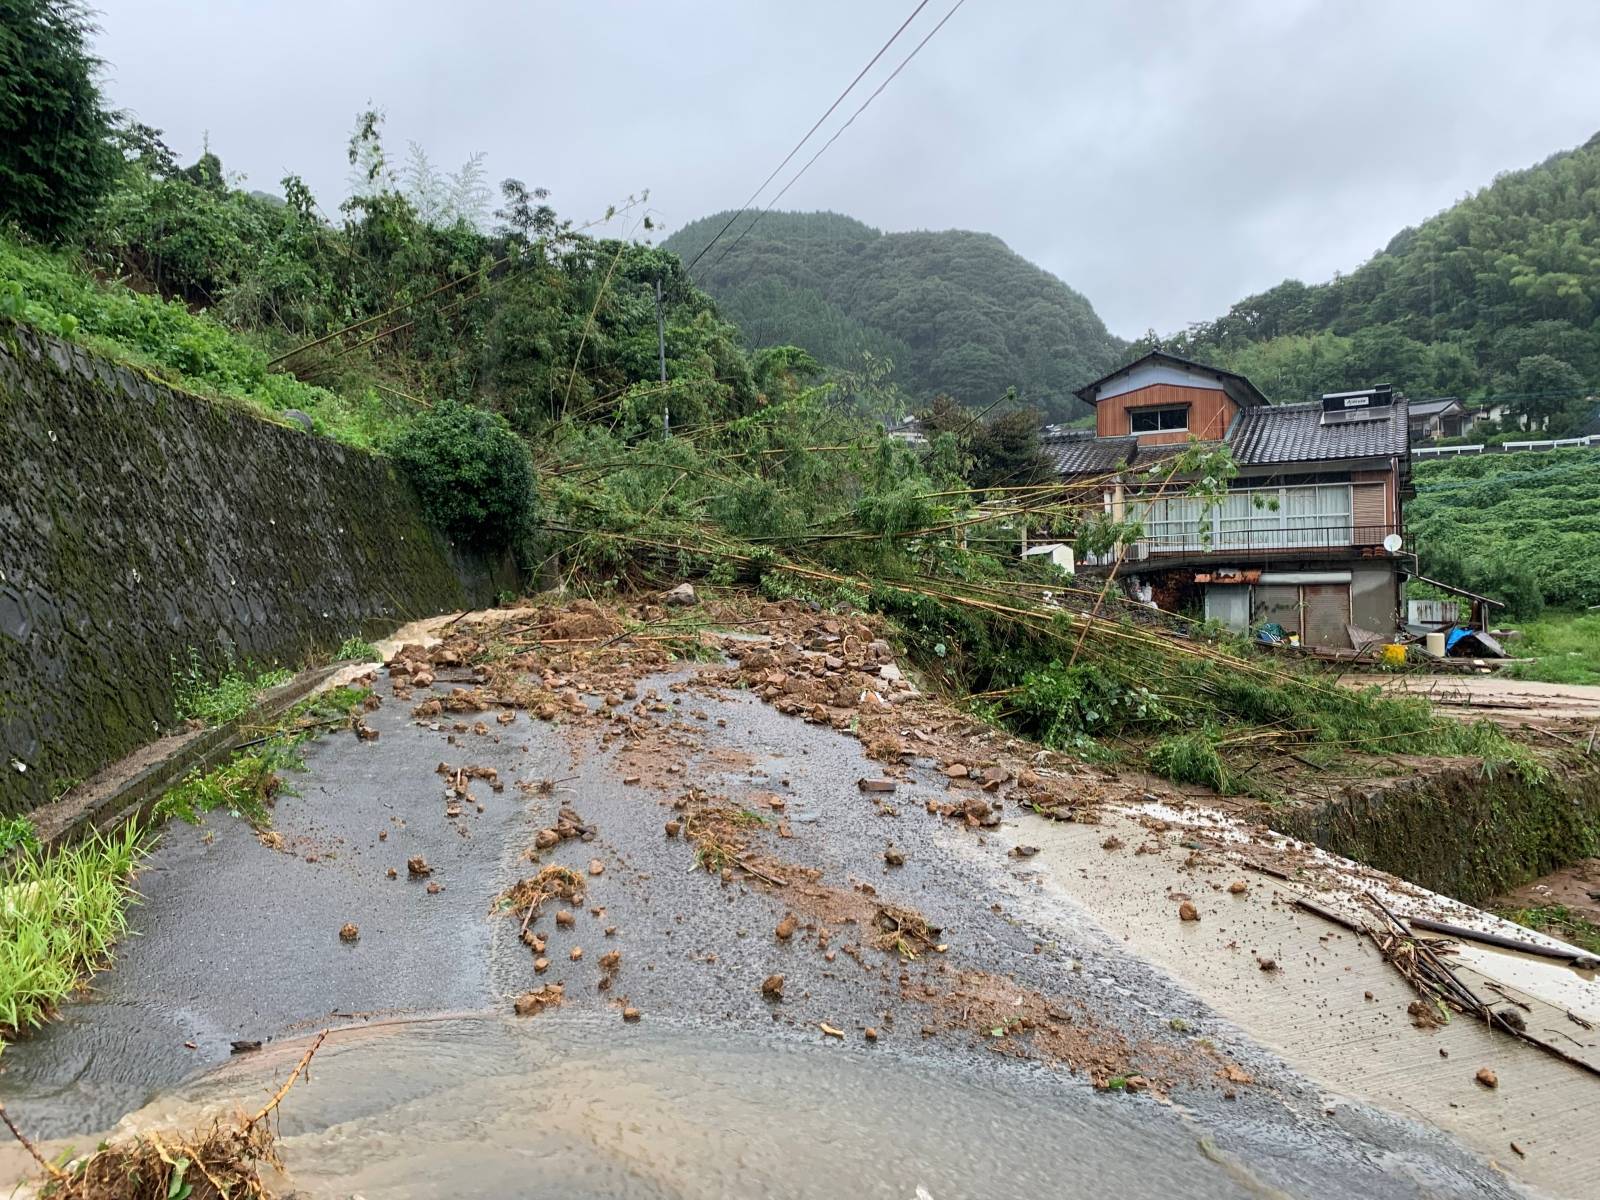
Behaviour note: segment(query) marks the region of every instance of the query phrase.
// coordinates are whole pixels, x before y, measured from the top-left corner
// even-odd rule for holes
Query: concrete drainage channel
[[[73,839],[95,829],[108,829],[135,815],[146,815],[167,791],[193,772],[208,770],[220,764],[248,739],[252,730],[271,725],[348,665],[336,664],[304,671],[291,680],[262,694],[247,714],[218,726],[169,734],[130,754],[31,814],[40,840],[46,844]]]

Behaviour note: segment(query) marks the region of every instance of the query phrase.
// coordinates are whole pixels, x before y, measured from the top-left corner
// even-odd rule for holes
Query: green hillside
[[[965,231],[885,233],[843,215],[819,213],[768,213],[747,237],[736,240],[749,223],[744,215],[694,270],[695,283],[716,298],[722,314],[741,327],[752,346],[794,342],[837,369],[860,368],[863,351],[895,362],[894,380],[913,402],[925,402],[942,392],[967,405],[987,405],[1013,385],[1023,398],[1058,420],[1083,413],[1071,392],[1112,366],[1123,349],[1081,294],[1015,253],[993,235]],[[689,262],[727,222],[726,211],[689,224],[663,244]]]
[[[1166,348],[1241,369],[1274,398],[1292,400],[1384,379],[1414,395],[1504,396],[1535,417],[1550,418],[1552,432],[1576,431],[1593,419],[1592,407],[1580,400],[1600,383],[1600,134],[1580,148],[1554,155],[1537,166],[1500,175],[1493,183],[1416,227],[1404,229],[1378,254],[1350,274],[1313,286],[1291,280],[1237,303],[1221,318],[1164,341]]]
[[[1600,454],[1587,449],[1487,454],[1415,462],[1414,477],[1417,493],[1405,511],[1424,573],[1508,601],[1517,617],[1535,616],[1542,605],[1573,609],[1600,603]]]

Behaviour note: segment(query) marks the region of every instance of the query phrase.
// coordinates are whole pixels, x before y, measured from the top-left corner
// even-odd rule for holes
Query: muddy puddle
[[[731,1197],[1042,1197],[1046,1196],[1213,1197],[1277,1195],[1172,1108],[1057,1086],[1019,1070],[969,1075],[857,1048],[803,1045],[637,1025],[623,1037],[614,1023],[564,1014],[521,1022],[488,1017],[402,1023],[330,1039],[282,1109],[283,1159],[299,1196],[405,1200],[522,1195],[637,1198]],[[222,1105],[267,1095],[287,1072],[301,1048],[286,1043],[267,1056],[227,1066],[157,1101],[130,1119],[138,1124],[186,1124]]]

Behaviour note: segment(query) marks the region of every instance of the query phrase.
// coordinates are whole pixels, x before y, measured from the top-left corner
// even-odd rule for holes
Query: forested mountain
[[[1291,280],[1235,304],[1223,317],[1162,341],[1165,348],[1243,371],[1275,400],[1298,400],[1324,391],[1388,380],[1413,395],[1503,396],[1536,418],[1550,418],[1552,431],[1584,425],[1591,415],[1579,398],[1600,386],[1600,138],[1599,133],[1580,148],[1555,155],[1535,167],[1501,175],[1491,185],[1415,227],[1400,231],[1381,252],[1351,273],[1314,286]]]
[[[1071,392],[1111,367],[1123,349],[1081,294],[1017,254],[992,235],[964,231],[885,233],[838,213],[769,213],[740,241],[750,218],[743,215],[694,270],[695,283],[716,298],[722,314],[742,328],[751,346],[796,343],[835,369],[859,371],[863,352],[894,361],[893,379],[912,402],[920,404],[943,392],[970,406],[988,405],[1013,385],[1021,397],[1057,420],[1084,412]],[[689,224],[663,244],[689,262],[729,220],[727,211]]]

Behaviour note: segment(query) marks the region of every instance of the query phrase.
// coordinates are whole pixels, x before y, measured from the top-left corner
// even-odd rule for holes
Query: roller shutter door
[[[1349,584],[1302,585],[1303,643],[1310,646],[1347,649],[1352,647],[1347,628],[1351,618]]]

